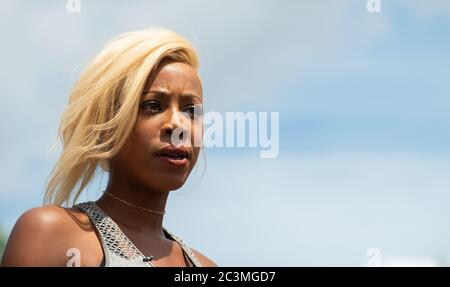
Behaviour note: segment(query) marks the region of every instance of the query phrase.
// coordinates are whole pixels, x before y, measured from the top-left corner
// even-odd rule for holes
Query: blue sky
[[[450,1],[420,1],[382,0],[382,13],[367,13],[364,0],[344,1],[263,1],[166,1],[135,1],[132,5],[117,1],[81,1],[81,13],[70,14],[65,10],[65,1],[4,1],[0,14],[0,27],[4,40],[0,50],[0,93],[3,103],[0,107],[0,126],[2,137],[0,145],[0,224],[8,231],[22,212],[41,203],[45,181],[57,157],[58,151],[48,152],[54,141],[60,115],[66,103],[69,90],[83,67],[110,37],[126,31],[148,26],[161,26],[178,31],[194,43],[200,54],[206,109],[217,111],[274,111],[280,113],[280,155],[274,159],[260,159],[258,149],[207,148],[207,169],[204,178],[194,172],[185,187],[170,196],[165,224],[171,231],[224,266],[365,266],[367,248],[380,248],[383,258],[431,258],[441,264],[450,264],[450,208],[450,134]],[[105,182],[97,178],[90,187],[84,199],[95,199]]]

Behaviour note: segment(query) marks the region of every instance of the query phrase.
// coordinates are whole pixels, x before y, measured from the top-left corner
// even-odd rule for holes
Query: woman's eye
[[[162,110],[161,106],[158,102],[154,101],[149,101],[142,103],[141,106],[142,109],[148,112],[156,113]]]
[[[198,117],[202,116],[203,112],[202,107],[199,105],[190,105],[184,110],[190,115],[188,116],[194,117]]]

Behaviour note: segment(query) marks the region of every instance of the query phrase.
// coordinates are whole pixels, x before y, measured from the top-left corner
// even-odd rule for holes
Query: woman
[[[180,35],[164,29],[148,29],[122,34],[114,39],[96,56],[75,85],[61,121],[59,132],[63,145],[63,151],[51,175],[46,191],[45,202],[54,204],[28,210],[19,218],[12,231],[3,257],[2,266],[217,266],[214,262],[199,252],[186,246],[180,239],[163,227],[163,216],[169,192],[178,189],[185,183],[197,160],[201,144],[197,144],[203,136],[202,117],[202,87],[198,72],[198,59],[194,48]],[[61,206],[75,202],[99,166],[109,172],[109,180],[103,195],[96,202],[84,202],[65,209]]]

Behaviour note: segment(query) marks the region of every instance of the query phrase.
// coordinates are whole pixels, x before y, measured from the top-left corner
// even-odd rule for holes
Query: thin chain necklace
[[[126,205],[130,207],[136,208],[142,210],[146,212],[152,213],[158,215],[163,215],[165,214],[165,210],[161,211],[150,209],[140,206],[136,205],[114,195],[110,193],[105,190],[104,193],[116,200],[117,200]]]

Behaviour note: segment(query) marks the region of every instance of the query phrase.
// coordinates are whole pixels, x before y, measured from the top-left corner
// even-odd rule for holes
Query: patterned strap
[[[88,215],[96,227],[99,232],[105,248],[107,248],[109,252],[113,253],[124,259],[133,260],[139,257],[144,258],[146,257],[132,242],[122,231],[118,225],[97,206],[95,202],[90,201],[82,203],[76,205],[76,207],[80,209]],[[179,238],[164,228],[164,231],[177,242],[178,242],[187,256],[195,267],[201,267],[201,264],[191,249]],[[149,260],[150,266],[154,266]]]
[[[202,267],[202,265],[193,252],[190,247],[187,246],[180,238],[175,235],[171,233],[165,229],[165,230],[173,239],[179,243],[182,248],[184,252],[188,257],[191,261],[193,263],[194,267]]]
[[[113,253],[124,259],[131,260],[135,259],[139,257],[145,257],[135,246],[132,242],[120,229],[118,225],[97,206],[94,202],[90,201],[91,202],[80,203],[75,206],[80,209],[86,213],[90,218],[94,224],[98,231],[106,248],[107,248],[109,252]]]

